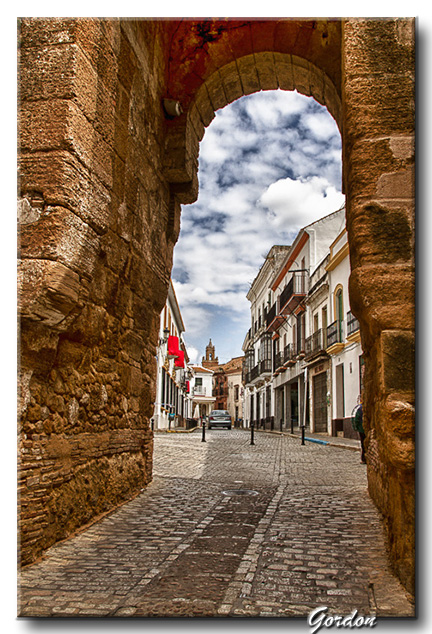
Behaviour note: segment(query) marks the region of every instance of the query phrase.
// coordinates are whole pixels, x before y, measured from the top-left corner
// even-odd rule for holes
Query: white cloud
[[[261,198],[260,203],[267,207],[272,213],[272,222],[276,228],[288,227],[292,230],[298,230],[302,227],[340,208],[344,202],[345,198],[343,194],[335,189],[325,178],[313,177],[305,180],[293,180],[289,178],[278,181],[270,185]]]
[[[189,358],[189,362],[192,363],[197,363],[198,361],[199,353],[198,349],[193,346],[187,345],[186,341],[185,340],[187,352]]]
[[[316,139],[321,140],[325,140],[335,136],[339,137],[339,131],[336,122],[328,113],[323,111],[319,113],[305,115],[302,120],[304,124],[313,134]]]

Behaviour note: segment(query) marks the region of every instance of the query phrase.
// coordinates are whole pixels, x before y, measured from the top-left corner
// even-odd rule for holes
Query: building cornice
[[[346,242],[337,253],[331,257],[326,267],[326,271],[331,271],[347,257],[349,253],[349,246]]]

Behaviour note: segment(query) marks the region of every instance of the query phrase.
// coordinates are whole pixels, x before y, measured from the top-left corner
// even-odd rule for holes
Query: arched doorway
[[[37,468],[30,482],[23,476],[23,552],[28,560],[79,525],[128,496],[151,477],[152,440],[148,422],[151,417],[158,316],[166,297],[174,244],[178,236],[181,204],[192,202],[197,197],[197,165],[200,139],[216,110],[243,95],[270,89],[297,90],[325,105],[339,125],[343,139],[344,184],[351,263],[350,293],[352,310],[360,322],[365,353],[365,409],[370,454],[374,457],[368,467],[369,491],[386,518],[394,564],[403,582],[412,589],[414,574],[414,308],[413,230],[414,30],[413,20],[157,20],[27,19],[20,24],[20,105],[21,317],[22,461],[28,469],[35,455],[42,456],[36,465],[47,469],[42,480]],[[165,98],[180,103],[183,113],[168,119],[162,107]],[[34,530],[30,508],[36,503],[41,521]],[[97,505],[86,503],[96,493]]]

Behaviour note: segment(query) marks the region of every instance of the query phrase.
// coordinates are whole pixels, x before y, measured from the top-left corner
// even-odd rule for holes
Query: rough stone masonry
[[[370,460],[368,466],[369,491],[385,517],[393,565],[405,585],[412,591],[414,582],[414,186],[414,23],[413,19],[249,20],[42,19],[28,17],[19,21],[19,129],[20,439],[20,553],[23,564],[35,560],[46,548],[100,514],[132,496],[152,478],[152,435],[148,425],[153,403],[158,318],[167,293],[173,250],[180,228],[180,205],[196,200],[199,143],[216,110],[246,94],[269,89],[297,90],[326,106],[339,125],[343,141],[343,175],[352,271],[350,289],[352,310],[360,321],[366,360],[365,412]],[[184,113],[170,120],[161,106],[165,97],[180,102]]]

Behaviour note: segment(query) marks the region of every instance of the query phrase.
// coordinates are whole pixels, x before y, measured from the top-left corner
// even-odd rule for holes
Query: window
[[[201,378],[203,377],[196,377],[195,380],[195,385],[198,386],[202,386],[203,379]]]
[[[338,342],[343,340],[342,334],[343,316],[344,315],[343,310],[343,292],[341,287],[336,291],[335,302],[335,319],[338,323],[338,335],[339,337]]]
[[[234,400],[237,401],[239,400],[239,385],[235,385],[234,388]]]

